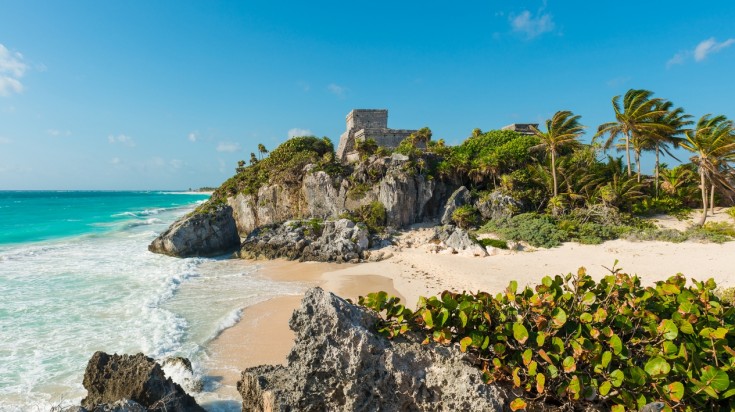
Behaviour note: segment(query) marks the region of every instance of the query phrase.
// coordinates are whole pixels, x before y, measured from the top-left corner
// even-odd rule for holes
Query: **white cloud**
[[[64,131],[62,131],[55,129],[48,129],[47,131],[48,135],[52,136],[53,137],[67,136],[71,136],[72,133],[68,130]]]
[[[219,142],[219,143],[216,149],[219,152],[228,152],[230,153],[235,152],[240,150],[240,145],[239,143],[229,142]]]
[[[547,13],[543,13],[541,9],[535,16],[530,11],[526,10],[518,15],[511,15],[509,18],[513,31],[524,34],[529,39],[534,38],[544,33],[551,32],[555,27],[552,15]]]
[[[709,54],[716,53],[723,49],[728,47],[735,43],[735,39],[731,38],[719,43],[713,37],[699,43],[694,50],[694,59],[698,62],[704,60]]]
[[[120,158],[116,157],[115,157],[110,160],[110,163],[114,165],[118,165],[122,162]]]
[[[197,141],[199,137],[199,133],[197,131],[193,131],[188,134],[188,140],[191,142],[195,142]]]
[[[12,140],[8,138],[0,136],[0,144],[8,144],[12,143]]]
[[[672,66],[686,63],[692,56],[695,62],[700,62],[705,60],[710,55],[718,52],[734,44],[735,44],[735,39],[731,38],[718,43],[714,37],[702,41],[692,50],[683,50],[678,52],[671,58],[667,62],[665,67],[669,68]]]
[[[8,50],[3,44],[0,44],[0,96],[8,96],[14,93],[21,93],[23,90],[23,86],[19,79],[23,76],[27,69],[27,65],[23,62],[23,58],[22,54]]]
[[[136,145],[132,137],[127,136],[123,134],[121,134],[117,136],[111,135],[108,136],[108,142],[111,144],[121,144],[130,147],[135,147]]]
[[[327,86],[327,90],[332,93],[341,98],[344,97],[348,90],[346,87],[341,86],[334,83],[332,83]]]
[[[312,136],[313,134],[310,130],[306,129],[297,128],[293,128],[288,131],[288,138],[290,138],[302,136]]]

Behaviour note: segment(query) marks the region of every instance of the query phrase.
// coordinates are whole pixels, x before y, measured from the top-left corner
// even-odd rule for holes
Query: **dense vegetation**
[[[324,170],[333,177],[348,180],[347,197],[358,203],[383,176],[384,168],[374,167],[377,159],[395,152],[409,157],[404,171],[440,180],[455,188],[463,184],[471,190],[473,202],[457,209],[452,216],[458,226],[496,233],[508,241],[524,241],[536,246],[551,247],[570,240],[586,243],[596,243],[620,237],[680,241],[691,239],[722,241],[732,238],[735,230],[730,223],[707,224],[706,219],[715,213],[714,205],[732,205],[735,197],[735,128],[732,121],[722,116],[703,115],[696,123],[680,108],[648,91],[632,89],[623,96],[615,96],[612,101],[614,121],[598,126],[589,145],[582,142],[584,128],[580,117],[569,111],[559,111],[540,128],[532,128],[533,133],[528,135],[502,130],[483,132],[477,128],[458,146],[449,146],[442,140],[433,141],[431,129],[423,128],[407,138],[395,149],[381,148],[373,139],[356,143],[361,160],[355,165],[343,165],[335,160],[334,146],[328,138],[300,137],[290,139],[271,152],[259,144],[258,155],[251,152],[249,166],[241,160],[236,174],[215,191],[211,202],[200,208],[201,213],[236,193],[253,194],[266,183],[298,187],[311,164],[311,171]],[[684,232],[657,229],[642,218],[658,214],[668,214],[685,219],[696,206],[706,210],[696,226]],[[497,193],[515,200],[512,216],[492,220],[480,210],[484,200]],[[385,212],[375,205],[362,205],[360,210],[349,211],[346,215],[365,221],[372,230],[380,230],[385,224]],[[672,168],[661,161],[661,157],[672,153],[677,146],[692,154],[688,162]],[[642,173],[641,160],[650,153],[655,159],[654,173],[651,177]],[[612,156],[608,150],[624,151],[623,156]]]
[[[472,354],[486,381],[509,385],[517,397],[510,405],[513,410],[525,409],[529,403],[561,406],[563,410],[575,410],[574,406],[591,403],[613,411],[637,410],[654,401],[664,401],[667,410],[685,411],[706,410],[719,411],[734,410],[735,404],[735,306],[717,296],[715,283],[693,281],[688,287],[683,276],[678,275],[644,288],[638,277],[626,275],[613,267],[610,274],[597,283],[581,268],[576,275],[544,277],[541,284],[519,290],[514,280],[501,295],[443,292],[439,297],[421,298],[414,312],[383,291],[359,298],[359,303],[382,314],[377,330],[392,339],[415,332],[424,338],[424,343],[457,344],[461,350]]]

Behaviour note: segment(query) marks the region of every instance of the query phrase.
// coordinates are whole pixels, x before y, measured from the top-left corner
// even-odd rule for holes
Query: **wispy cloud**
[[[230,153],[235,152],[240,150],[240,145],[239,143],[229,142],[219,142],[219,143],[216,149],[219,152],[226,152]]]
[[[69,130],[63,131],[55,129],[48,129],[47,132],[48,135],[54,137],[71,136],[72,133]]]
[[[667,69],[675,65],[685,64],[688,60],[692,59],[696,62],[703,62],[709,55],[717,53],[735,43],[735,39],[730,38],[722,42],[717,42],[715,38],[712,37],[702,41],[690,50],[682,50],[678,52],[666,62]]]
[[[290,138],[302,136],[312,136],[313,134],[310,130],[306,129],[297,128],[293,128],[289,130],[288,131],[288,138]]]
[[[529,40],[539,36],[542,34],[553,31],[555,27],[552,14],[544,13],[542,9],[533,15],[530,11],[526,10],[517,15],[510,15],[509,20],[513,31],[524,35]]]
[[[0,144],[8,144],[12,143],[12,140],[8,138],[0,136]]]
[[[187,137],[190,142],[195,142],[197,141],[199,137],[199,133],[197,131],[193,131],[189,133]]]
[[[334,83],[332,83],[327,86],[327,90],[333,94],[341,98],[345,97],[346,93],[350,90],[346,88],[346,87],[338,85]]]
[[[108,137],[108,142],[111,144],[119,144],[124,145],[130,147],[135,147],[136,145],[134,140],[132,137],[122,134],[116,135],[118,136],[110,135]]]
[[[14,93],[21,93],[24,87],[20,80],[26,71],[28,66],[24,63],[22,54],[17,52],[12,52],[2,44],[0,44],[0,96],[8,96]]]

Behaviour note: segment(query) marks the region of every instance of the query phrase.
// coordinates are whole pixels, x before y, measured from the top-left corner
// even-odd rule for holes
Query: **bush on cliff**
[[[420,298],[416,312],[405,308],[398,299],[381,292],[359,298],[360,304],[380,313],[383,318],[377,325],[378,331],[390,338],[397,338],[412,330],[426,337],[423,343],[458,344],[460,349],[472,354],[486,381],[510,385],[517,397],[510,405],[513,410],[524,409],[530,401],[559,405],[563,410],[573,410],[575,405],[591,403],[613,411],[637,410],[654,401],[664,401],[666,410],[686,411],[701,410],[734,410],[735,400],[735,306],[717,297],[715,281],[693,282],[689,287],[681,274],[647,287],[642,286],[639,277],[626,275],[613,267],[612,274],[596,282],[582,269],[575,275],[544,277],[541,284],[519,290],[514,280],[504,292],[494,297],[487,293],[459,293],[443,292],[440,297]]]

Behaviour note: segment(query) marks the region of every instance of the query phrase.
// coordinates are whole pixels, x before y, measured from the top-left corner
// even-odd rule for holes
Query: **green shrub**
[[[680,199],[672,197],[662,197],[660,198],[645,198],[633,206],[633,211],[635,214],[648,216],[658,214],[665,214],[673,216],[680,220],[687,220],[691,214],[691,209],[685,206]]]
[[[525,241],[535,247],[540,247],[549,248],[558,246],[567,239],[567,232],[558,228],[557,227],[554,220],[549,216],[535,213],[525,213],[514,216],[509,219],[495,221],[491,221],[481,228],[481,232],[494,232],[501,236],[504,240],[521,241]]]
[[[457,224],[461,228],[466,229],[474,226],[478,223],[479,219],[479,213],[477,209],[473,206],[469,205],[462,205],[455,209],[451,216],[453,222]]]
[[[726,213],[735,220],[735,207],[729,207],[731,208],[727,209]]]
[[[481,239],[477,240],[477,243],[484,247],[486,247],[490,246],[495,248],[504,249],[508,249],[508,245],[506,241],[498,239],[486,238],[485,239]]]
[[[356,211],[341,213],[340,218],[346,218],[359,223],[364,223],[370,233],[377,233],[384,230],[387,220],[387,211],[384,205],[378,201],[374,201],[369,204],[359,207]]]
[[[722,411],[735,409],[735,307],[717,297],[715,281],[697,282],[688,287],[682,274],[643,288],[640,278],[621,273],[617,269],[597,283],[581,268],[576,275],[544,277],[541,284],[518,291],[518,284],[513,280],[504,292],[494,297],[484,291],[476,294],[444,292],[438,297],[420,298],[416,312],[405,308],[397,298],[389,297],[385,292],[373,293],[359,299],[359,303],[382,314],[376,330],[389,338],[396,338],[412,331],[425,335],[424,343],[449,344],[458,342],[460,350],[473,353],[486,381],[513,386],[518,397],[509,405],[512,410],[524,409],[530,400],[556,405],[561,410],[583,410],[587,403],[613,411],[637,410],[654,401],[664,401],[667,410],[687,411],[700,410]]]

